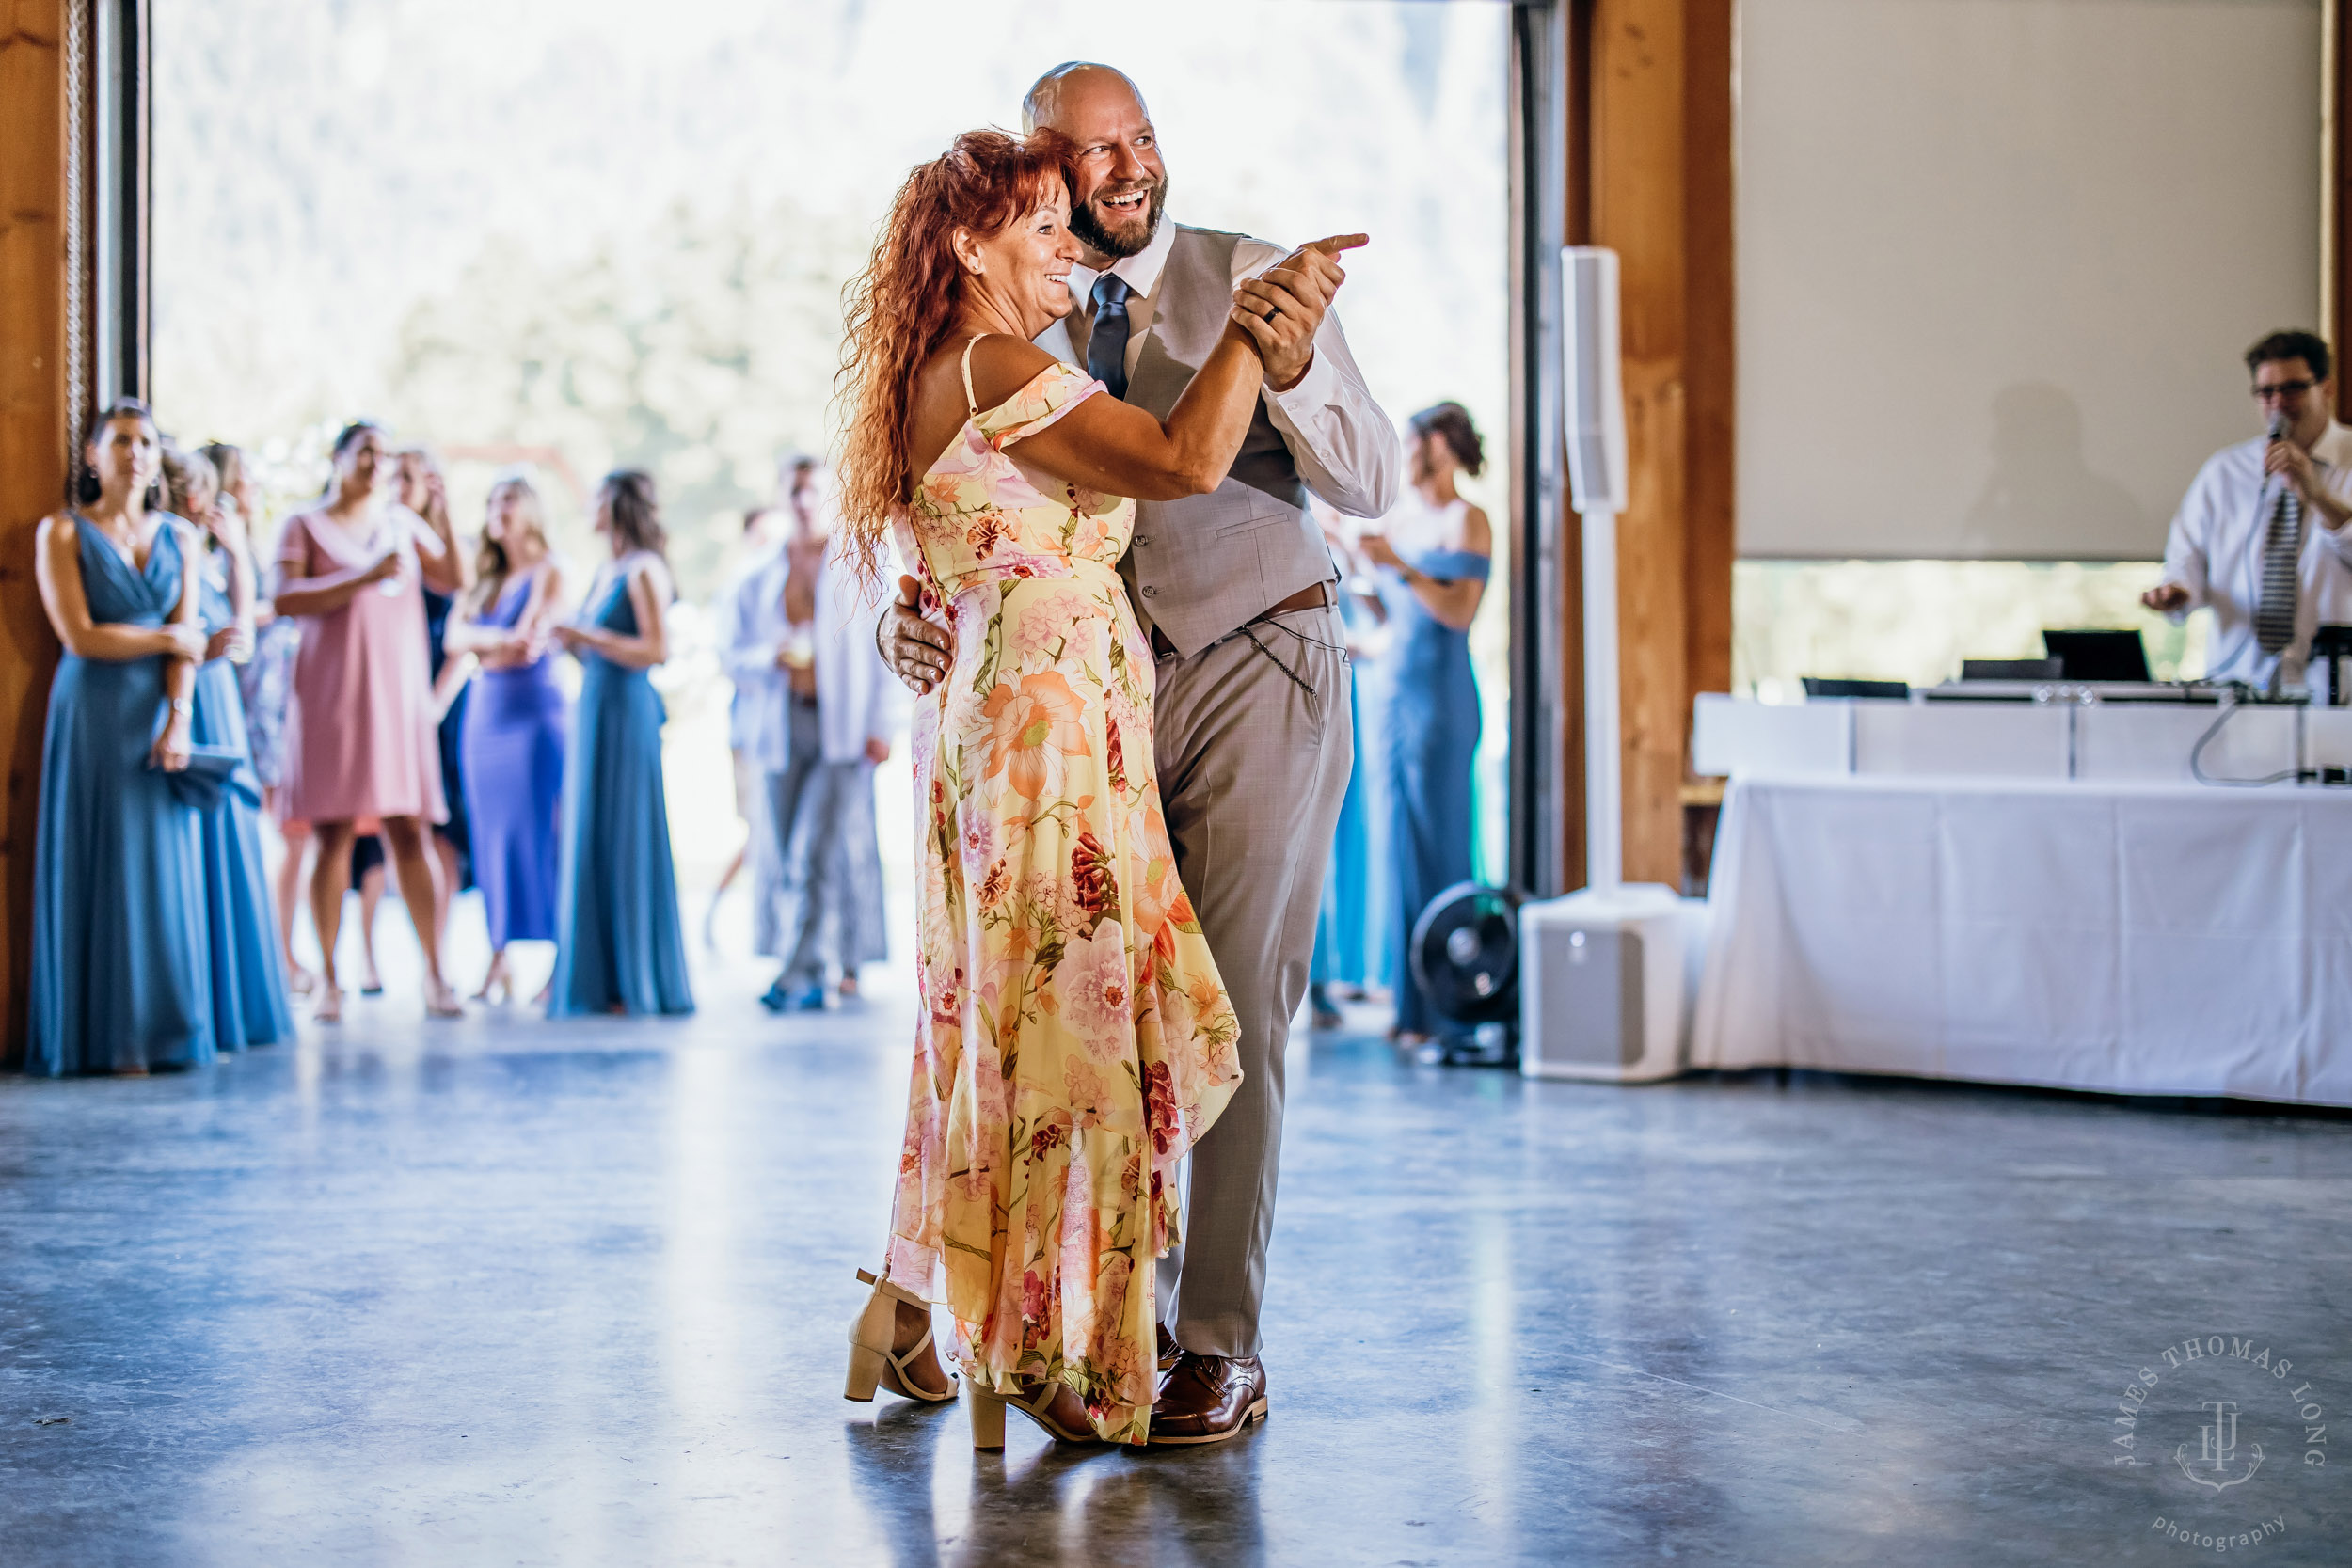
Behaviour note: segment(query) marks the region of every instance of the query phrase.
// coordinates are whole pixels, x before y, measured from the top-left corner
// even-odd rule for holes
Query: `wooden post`
[[[47,694],[58,650],[40,603],[32,571],[35,527],[64,497],[69,467],[68,329],[67,51],[68,0],[0,0],[0,747],[5,747],[5,793],[0,795],[0,1006],[5,1006],[5,1056],[21,1059],[25,1023],[38,795]]]
[[[1591,0],[1573,70],[1569,210],[1572,240],[1613,247],[1622,259],[1622,369],[1628,420],[1630,502],[1618,526],[1626,878],[1680,886],[1683,848],[1682,797],[1693,693],[1729,684],[1733,479],[1731,0]]]
[[[1686,13],[1685,42],[1685,373],[1688,460],[1686,488],[1686,692],[1680,714],[1686,736],[1696,693],[1729,691],[1732,661],[1732,567],[1736,556],[1735,88],[1735,0],[1692,0]]]
[[[2329,341],[2337,364],[2333,367],[2338,420],[2352,420],[2352,376],[2342,364],[2348,346],[2347,328],[2352,326],[2352,7],[2344,0],[2326,0],[2323,16],[2322,336]]]

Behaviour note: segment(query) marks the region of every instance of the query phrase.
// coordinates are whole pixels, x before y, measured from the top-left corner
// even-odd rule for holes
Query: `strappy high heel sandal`
[[[870,1299],[852,1326],[850,1337],[851,1348],[845,1397],[852,1402],[870,1402],[878,1386],[907,1399],[929,1403],[947,1403],[958,1397],[952,1383],[945,1393],[925,1392],[907,1372],[910,1365],[932,1347],[933,1336],[928,1322],[921,1340],[904,1352],[894,1351],[897,1304],[903,1302],[929,1311],[929,1304],[914,1293],[861,1269],[856,1278],[874,1287]]]
[[[975,1449],[998,1450],[1005,1447],[1005,1415],[1008,1408],[1019,1410],[1056,1441],[1073,1445],[1097,1445],[1104,1441],[1089,1424],[1074,1431],[1064,1427],[1052,1413],[1052,1407],[1063,1385],[1057,1379],[1047,1381],[1030,1396],[1009,1396],[984,1391],[975,1384],[966,1383]]]
[[[496,958],[492,963],[480,988],[471,998],[473,1002],[488,1006],[505,1006],[513,1004],[514,985],[511,973],[502,958]]]

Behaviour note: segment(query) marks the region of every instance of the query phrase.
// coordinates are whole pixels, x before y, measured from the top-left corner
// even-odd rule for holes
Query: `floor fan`
[[[1416,921],[1407,950],[1413,976],[1428,1007],[1443,1022],[1433,1033],[1434,1056],[1450,1064],[1506,1066],[1516,1057],[1518,1010],[1519,894],[1466,880],[1433,897]]]

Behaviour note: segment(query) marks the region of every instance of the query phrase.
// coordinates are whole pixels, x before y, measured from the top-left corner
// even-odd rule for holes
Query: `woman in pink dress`
[[[394,467],[381,428],[362,421],[345,428],[334,446],[334,476],[324,502],[289,519],[278,547],[278,613],[303,621],[287,735],[287,816],[310,823],[318,844],[310,900],[324,961],[314,1017],[325,1022],[341,1019],[335,949],[357,823],[376,821],[424,955],[426,1011],[435,1016],[457,1016],[462,1008],[441,974],[434,863],[426,841],[430,826],[447,818],[433,708],[422,583],[450,594],[464,590],[470,575],[444,520],[437,527],[398,502]]]

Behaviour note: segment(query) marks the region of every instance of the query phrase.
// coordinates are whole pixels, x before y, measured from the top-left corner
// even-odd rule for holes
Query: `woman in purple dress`
[[[513,985],[505,950],[513,940],[554,941],[559,864],[558,822],[568,725],[567,702],[553,678],[549,633],[564,598],[561,573],[548,547],[541,499],[527,480],[512,476],[495,484],[487,499],[475,585],[453,608],[445,635],[448,657],[472,653],[481,666],[463,718],[461,768],[475,879],[483,892],[492,959],[475,1001],[512,1000]]]

